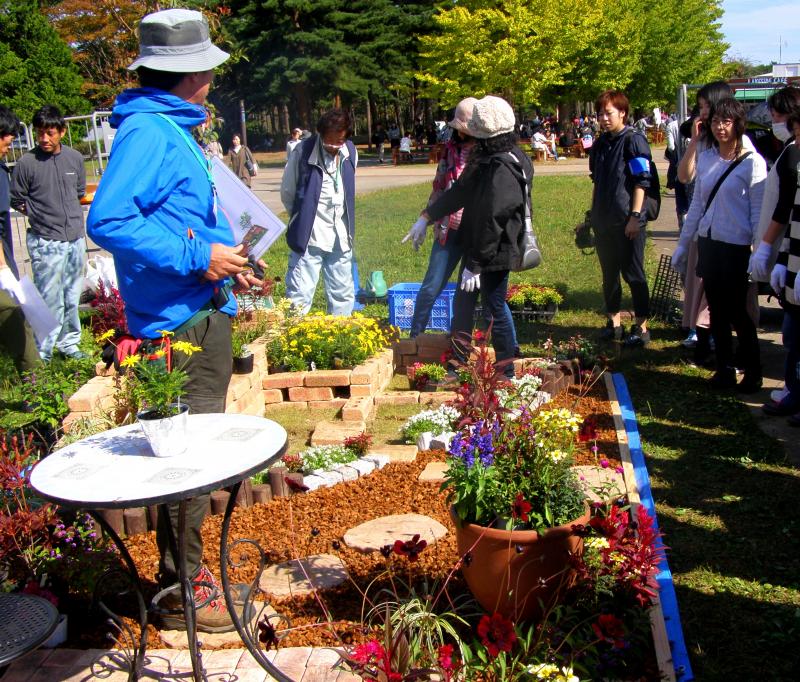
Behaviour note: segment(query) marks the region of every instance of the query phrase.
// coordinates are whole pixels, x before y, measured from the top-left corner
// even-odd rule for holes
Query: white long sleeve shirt
[[[731,244],[750,245],[758,226],[767,172],[765,160],[755,151],[737,166],[734,171],[725,178],[707,212],[703,215],[710,194],[720,177],[733,162],[724,160],[719,155],[717,149],[712,147],[701,153],[698,157],[694,192],[692,202],[681,233],[680,243],[687,246],[690,241],[698,236],[706,237]]]

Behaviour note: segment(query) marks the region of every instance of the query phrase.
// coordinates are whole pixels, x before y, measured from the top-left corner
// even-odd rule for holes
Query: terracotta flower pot
[[[463,556],[469,552],[470,560],[462,565],[462,573],[473,595],[482,607],[489,613],[498,612],[516,622],[538,619],[556,602],[561,591],[572,583],[574,573],[570,567],[569,556],[583,552],[583,540],[571,531],[572,524],[587,524],[591,515],[587,504],[584,514],[567,524],[549,529],[542,535],[535,531],[510,531],[460,522],[451,506],[450,514],[455,525],[459,554]]]

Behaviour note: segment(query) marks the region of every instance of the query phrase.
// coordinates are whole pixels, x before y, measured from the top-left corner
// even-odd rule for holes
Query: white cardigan
[[[707,212],[703,215],[709,196],[720,177],[733,162],[724,160],[720,157],[717,149],[712,147],[701,153],[698,158],[693,199],[681,233],[680,243],[687,247],[691,240],[701,236],[732,244],[750,246],[758,226],[767,172],[765,160],[756,152],[739,164],[734,171],[725,178]]]

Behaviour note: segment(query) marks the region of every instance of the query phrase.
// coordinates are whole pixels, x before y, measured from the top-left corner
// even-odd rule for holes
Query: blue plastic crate
[[[413,316],[416,299],[421,286],[419,283],[398,283],[388,289],[389,317],[389,323],[403,329],[410,329]],[[456,285],[449,282],[434,303],[429,324],[427,330],[449,331],[452,317],[452,305],[456,290]]]

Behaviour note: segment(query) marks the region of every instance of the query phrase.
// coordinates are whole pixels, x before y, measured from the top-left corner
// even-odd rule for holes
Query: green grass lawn
[[[633,398],[662,531],[675,581],[683,627],[697,680],[796,680],[797,645],[800,640],[800,530],[797,513],[800,490],[799,470],[786,465],[781,447],[759,430],[747,408],[731,394],[714,393],[704,384],[709,372],[689,367],[676,330],[656,323],[650,348],[620,353],[608,348],[612,369],[623,373]],[[564,339],[579,333],[592,337],[603,324],[599,269],[595,255],[582,255],[572,244],[572,227],[580,221],[590,199],[591,186],[587,178],[550,176],[534,181],[534,219],[544,258],[541,268],[511,277],[513,281],[528,281],[557,286],[566,297],[558,315],[550,324],[522,324],[517,333],[526,353],[536,353],[546,338]],[[418,252],[400,242],[426,202],[430,184],[374,192],[357,200],[357,255],[362,284],[372,270],[382,270],[388,284],[421,281],[426,268],[430,242]],[[377,442],[396,441],[400,425],[416,408],[382,409],[371,429]],[[334,415],[310,412],[285,420],[293,451],[301,449],[314,423]],[[0,408],[19,400],[18,382],[7,364],[0,363]],[[270,276],[284,275],[288,251],[282,239],[267,255]],[[314,307],[325,307],[321,286]],[[647,267],[652,280],[656,264],[651,257]]]

